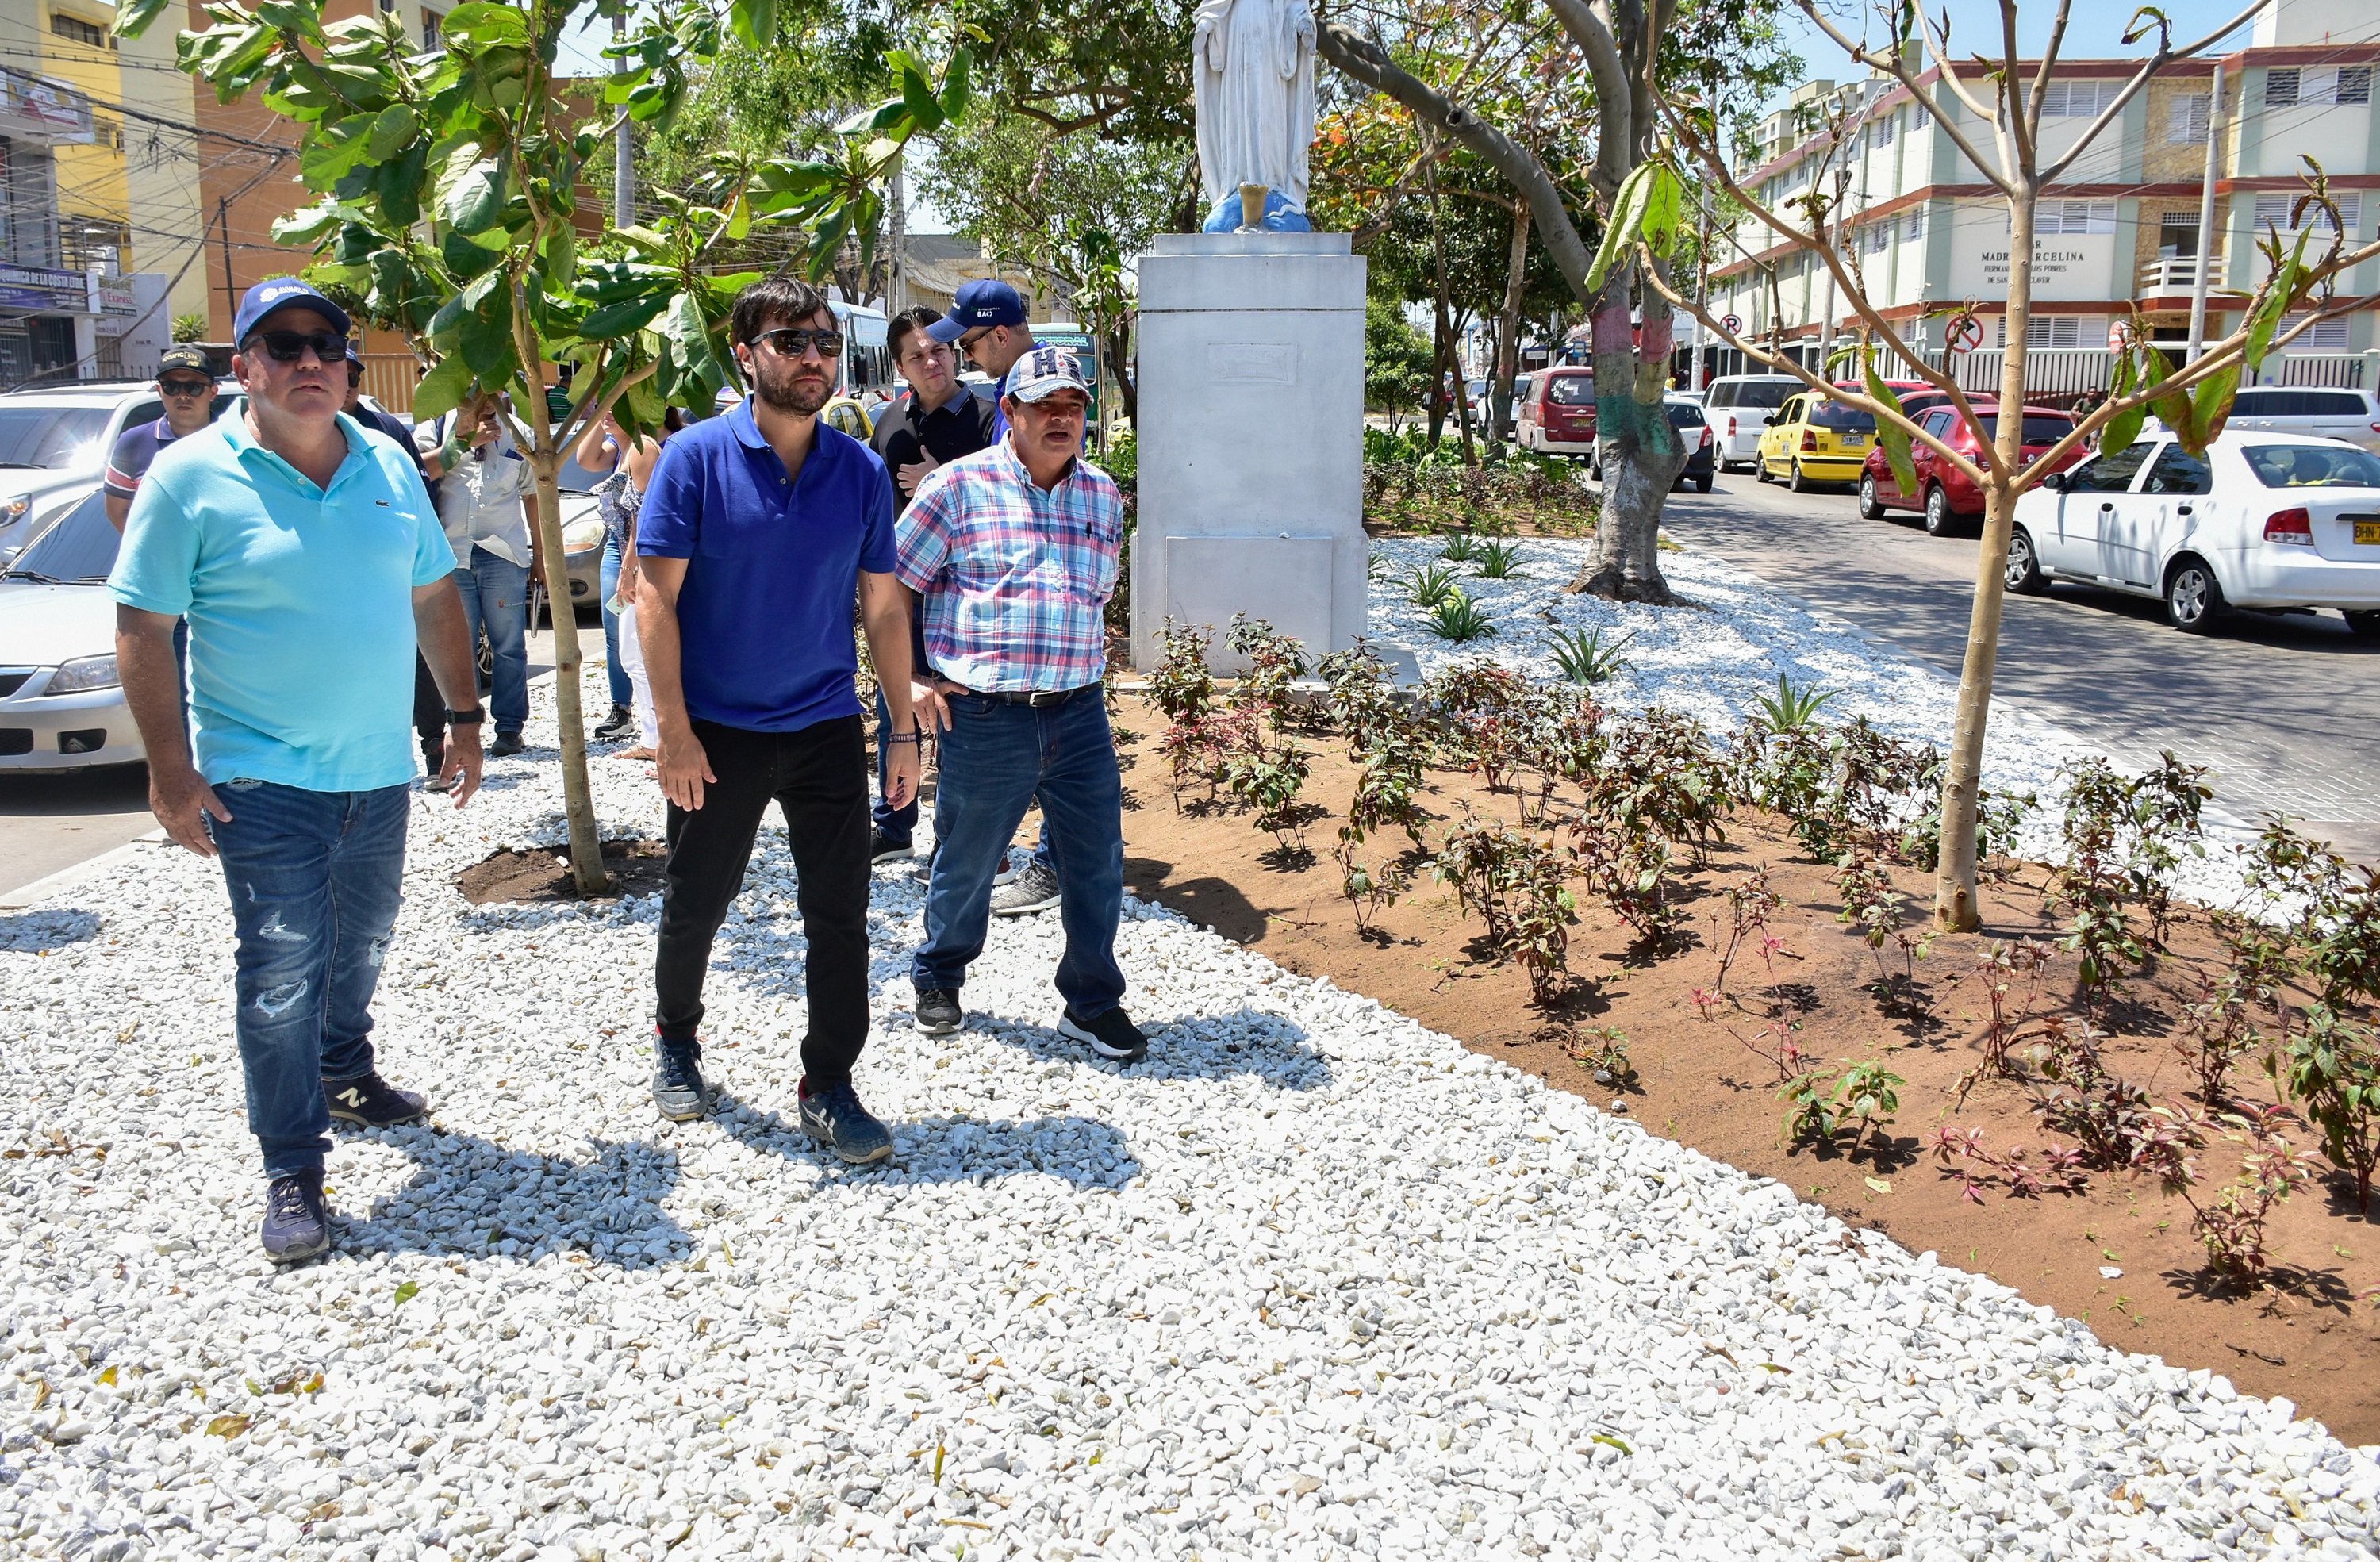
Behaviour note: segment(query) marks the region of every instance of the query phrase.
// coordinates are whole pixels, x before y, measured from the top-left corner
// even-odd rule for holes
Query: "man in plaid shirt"
[[[922,946],[912,960],[917,1027],[926,1035],[949,1035],[964,1023],[958,991],[986,938],[992,882],[1029,803],[1038,798],[1059,880],[1066,947],[1054,978],[1064,1007],[1058,1028],[1102,1058],[1128,1063],[1146,1055],[1148,1042],[1121,1006],[1125,983],[1113,953],[1123,885],[1120,772],[1103,701],[1104,606],[1116,583],[1123,535],[1122,500],[1113,480],[1080,458],[1088,388],[1072,354],[1040,345],[1013,368],[1003,405],[1010,431],[988,449],[944,465],[924,478],[896,526],[896,576],[924,599],[924,640],[938,678],[920,712],[941,727],[935,831]]]

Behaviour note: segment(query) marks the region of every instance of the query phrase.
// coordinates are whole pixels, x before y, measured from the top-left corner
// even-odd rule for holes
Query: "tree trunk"
[[[1447,324],[1441,300],[1434,302],[1432,376],[1427,406],[1428,449],[1436,450],[1442,441],[1448,399],[1446,394],[1448,355]]]
[[[592,805],[581,700],[581,658],[575,609],[570,593],[559,504],[558,472],[563,457],[558,448],[539,448],[531,455],[537,479],[539,543],[544,565],[546,593],[552,614],[556,661],[555,690],[565,810],[575,882],[582,894],[593,895],[607,888],[608,877],[601,859],[599,825]],[[535,433],[537,445],[551,447],[550,411],[540,407],[541,417]]]
[[[1136,386],[1129,369],[1127,329],[1120,323],[1108,334],[1106,346],[1111,369],[1116,380],[1123,415],[1137,430]]]
[[[1601,513],[1587,559],[1564,590],[1623,600],[1671,605],[1678,600],[1666,583],[1658,561],[1658,528],[1668,493],[1685,464],[1686,454],[1661,402],[1674,332],[1668,310],[1649,290],[1640,348],[1632,323],[1627,273],[1616,271],[1592,320],[1598,456],[1606,478]]]
[[[1957,704],[1953,739],[1943,781],[1941,841],[1935,912],[1937,926],[1949,931],[1968,931],[1980,925],[1976,835],[1981,769],[2005,594],[2005,573],[2016,501],[2014,484],[2022,452],[2022,417],[1999,417],[1995,444],[2003,475],[1985,474],[1985,517],[1978,554],[1976,586]],[[2034,249],[2037,192],[2029,183],[2010,203],[2010,269],[2000,408],[2023,407],[2031,284],[2029,260]]]
[[[1490,404],[1494,411],[1490,437],[1500,438],[1512,423],[1512,383],[1518,371],[1522,306],[1525,286],[1525,273],[1531,223],[1530,208],[1525,200],[1516,200],[1506,294],[1499,333],[1499,350],[1494,384],[1490,387]]]

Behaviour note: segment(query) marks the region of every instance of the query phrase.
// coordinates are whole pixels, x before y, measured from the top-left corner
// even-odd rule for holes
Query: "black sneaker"
[[[957,989],[919,989],[916,995],[914,1011],[916,1026],[920,1033],[929,1035],[944,1035],[962,1029],[964,1018]]]
[[[441,780],[441,775],[444,763],[444,753],[443,747],[434,750],[424,749],[425,789],[437,793],[452,790],[454,782]]]
[[[336,1120],[367,1127],[383,1127],[416,1120],[426,1114],[426,1099],[422,1095],[393,1087],[376,1071],[350,1079],[322,1081],[331,1117]]]
[[[892,861],[913,859],[917,854],[913,843],[905,840],[894,842],[880,830],[874,830],[871,835],[870,854],[871,866]]]
[[[1121,1062],[1135,1062],[1144,1058],[1148,1050],[1147,1038],[1120,1006],[1089,1020],[1077,1016],[1070,1008],[1062,1013],[1058,1028],[1062,1035],[1088,1044],[1094,1052],[1101,1058]]]
[[[520,734],[516,733],[500,733],[487,752],[490,757],[506,757],[525,752],[527,746]]]
[[[698,1065],[701,1049],[699,1042],[675,1043],[656,1036],[657,1065],[651,1086],[653,1099],[662,1117],[674,1121],[698,1120],[708,1114],[715,1099],[715,1090],[703,1077]]]
[[[1060,887],[1055,872],[1037,860],[1028,861],[1009,882],[995,889],[990,898],[990,908],[995,915],[1011,916],[1038,912],[1059,906],[1061,899]]]
[[[814,1139],[829,1146],[844,1161],[865,1165],[890,1157],[894,1144],[887,1127],[864,1108],[849,1082],[813,1093],[805,1076],[797,1091],[799,1120],[804,1130]]]
[[[259,1233],[267,1256],[277,1264],[292,1264],[312,1259],[330,1249],[331,1236],[322,1168],[273,1179],[268,1191],[267,1209]]]
[[[594,741],[610,742],[621,740],[635,730],[636,724],[633,713],[628,706],[613,704],[604,720],[594,729],[591,735]]]

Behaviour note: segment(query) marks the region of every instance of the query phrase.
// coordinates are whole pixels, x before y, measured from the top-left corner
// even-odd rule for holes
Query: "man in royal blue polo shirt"
[[[110,583],[117,606],[117,654],[126,697],[147,747],[152,811],[176,841],[223,864],[236,933],[236,1027],[249,1113],[270,1181],[261,1237],[268,1257],[285,1264],[315,1256],[332,1243],[322,1170],[332,1119],[377,1127],[421,1117],[424,1097],[391,1085],[376,1072],[370,1004],[398,914],[413,767],[407,725],[417,642],[427,656],[450,709],[445,767],[459,806],[478,785],[481,766],[475,678],[449,547],[408,451],[343,415],[346,314],[304,283],[282,277],[251,287],[236,313],[234,370],[248,396],[246,407],[171,443],[140,480]],[[172,628],[188,617],[195,761],[177,708]]]
[[[891,708],[889,802],[897,808],[915,794],[919,763],[911,700],[908,594],[894,577],[892,489],[882,461],[864,444],[820,422],[844,342],[823,297],[805,281],[775,276],[744,289],[730,317],[734,353],[754,393],[724,415],[691,426],[665,445],[638,517],[638,631],[660,732],[658,771],[667,800],[668,857],[656,970],[656,1107],[674,1121],[703,1117],[714,1097],[699,1069],[703,985],[713,938],[741,885],[762,814],[773,797],[785,814],[807,939],[806,987],[808,1018],[797,1097],[803,1129],[850,1162],[873,1162],[892,1154],[892,1135],[859,1102],[851,1074],[868,1031],[869,799],[851,624],[855,585],[875,669]]]

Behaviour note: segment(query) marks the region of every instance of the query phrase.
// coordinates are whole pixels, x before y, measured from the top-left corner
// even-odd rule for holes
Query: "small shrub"
[[[1640,943],[1653,948],[1668,940],[1679,914],[1667,897],[1665,879],[1670,864],[1670,848],[1659,841],[1619,827],[1609,817],[1589,814],[1570,819],[1565,826],[1572,837],[1574,854],[1586,886],[1629,927]]]
[[[1853,1140],[1845,1154],[1855,1156],[1869,1132],[1891,1122],[1899,1106],[1898,1087],[1906,1082],[1876,1061],[1867,1060],[1852,1064],[1843,1072],[1834,1093],[1838,1125],[1847,1122],[1856,1125]]]
[[[1529,975],[1535,1000],[1543,1004],[1558,997],[1567,983],[1568,926],[1576,901],[1567,887],[1572,863],[1566,853],[1493,821],[1472,817],[1449,832],[1432,867],[1439,879],[1453,886],[1462,910],[1481,916],[1490,940],[1502,952],[1519,960]]]
[[[1380,911],[1393,905],[1411,886],[1411,876],[1402,864],[1391,858],[1374,867],[1359,862],[1354,851],[1366,841],[1365,832],[1352,824],[1339,829],[1340,845],[1334,854],[1342,869],[1342,893],[1353,907],[1359,937],[1376,940],[1383,938],[1374,922]]]
[[[1636,1084],[1637,1075],[1631,1060],[1625,1035],[1614,1027],[1603,1026],[1580,1032],[1567,1049],[1567,1055],[1587,1070],[1596,1084],[1626,1088]]]
[[[2374,1167],[2380,1165],[2380,1033],[2320,1006],[2310,1012],[2306,1030],[2289,1039],[2285,1053],[2269,1058],[2266,1066],[2284,1093],[2323,1133],[2326,1158],[2353,1178],[2358,1209],[2369,1207]]]
[[[2209,1110],[2219,1110],[2231,1097],[2228,1078],[2234,1064],[2257,1042],[2248,999],[2234,972],[2219,979],[2200,974],[2198,999],[2184,1007],[2180,1035],[2174,1041],[2174,1050],[2192,1072],[2199,1102]]]
[[[1723,892],[1728,910],[1725,924],[1714,912],[1712,947],[1718,965],[1710,994],[1724,997],[1728,976],[1747,939],[1766,932],[1769,917],[1783,906],[1783,897],[1769,886],[1768,870],[1763,866]]]
[[[1779,1092],[1779,1099],[1787,1104],[1781,1131],[1788,1145],[1830,1144],[1838,1133],[1840,1122],[1834,1100],[1826,1088],[1836,1077],[1829,1072],[1805,1069],[1788,1079]]]
[[[1635,638],[1633,633],[1623,635],[1609,646],[1603,645],[1600,626],[1592,629],[1575,630],[1556,636],[1552,655],[1561,676],[1569,682],[1587,688],[1612,679],[1628,665],[1623,650]]]
[[[1151,696],[1171,723],[1180,726],[1191,724],[1211,713],[1217,706],[1216,686],[1206,658],[1212,639],[1212,629],[1176,625],[1169,617],[1159,635],[1160,657],[1150,683]]]
[[[1521,557],[1518,547],[1499,538],[1480,546],[1475,552],[1475,575],[1481,578],[1500,579],[1510,578],[1517,574]]]
[[[1356,757],[1379,741],[1381,733],[1394,727],[1412,724],[1396,697],[1388,665],[1373,649],[1366,637],[1358,636],[1351,648],[1324,657],[1316,669],[1326,684],[1329,712],[1349,742],[1350,757]]]
[[[1973,1086],[1985,1078],[2016,1079],[2015,1049],[2037,1036],[2031,1023],[2039,1008],[2041,986],[2054,954],[2053,945],[2040,940],[2020,939],[2012,944],[1993,942],[1976,958],[1976,970],[1985,981],[1988,1011],[1980,1062],[1955,1084],[1955,1106],[1961,1106]],[[2023,983],[2022,998],[2010,999],[2020,979]]]
[[[1470,563],[1478,556],[1477,548],[1473,537],[1468,532],[1457,531],[1449,535],[1439,557],[1452,563]]]
[[[1299,794],[1309,770],[1308,759],[1293,745],[1285,743],[1277,748],[1237,754],[1225,761],[1221,785],[1233,796],[1257,810],[1256,825],[1274,833],[1284,852],[1303,851],[1303,812],[1298,805]]]
[[[2316,1173],[2313,1159],[2290,1146],[2278,1131],[2284,1108],[2268,1106],[2216,1115],[2156,1108],[2157,1125],[2138,1156],[2140,1170],[2155,1178],[2168,1195],[2181,1197],[2193,1211],[2192,1231],[2204,1246],[2212,1269],[2260,1288],[2271,1267],[2265,1229],[2273,1210]],[[2195,1157],[2215,1135],[2245,1146],[2240,1177],[2224,1185],[2212,1199],[2201,1198]]]
[[[1439,601],[1429,614],[1427,624],[1432,633],[1442,639],[1457,643],[1466,643],[1496,633],[1495,627],[1484,611],[1459,590]]]
[[[1244,613],[1234,613],[1225,639],[1229,649],[1250,660],[1250,668],[1235,693],[1235,702],[1252,704],[1263,712],[1275,733],[1283,731],[1298,713],[1291,697],[1290,685],[1307,672],[1304,643],[1296,637],[1277,634],[1268,621],[1249,618]]]
[[[1365,755],[1348,812],[1349,824],[1367,835],[1391,826],[1403,829],[1416,849],[1424,846],[1424,818],[1419,801],[1426,786],[1425,757],[1417,744],[1397,738],[1386,738]]]
[[[1984,1188],[1996,1179],[2005,1182],[2010,1198],[2033,1198],[2048,1192],[2078,1195],[2087,1190],[2088,1179],[2079,1152],[2054,1144],[2047,1148],[2039,1169],[2030,1164],[2027,1148],[2021,1144],[2001,1155],[1984,1148],[1982,1128],[1959,1130],[1945,1124],[1939,1128],[1933,1152],[1946,1172],[1960,1179],[1963,1200],[1982,1204]]]
[[[2105,1171],[2132,1167],[2153,1142],[2158,1111],[2143,1087],[2106,1072],[2096,1043],[2102,1037],[2085,1019],[2070,1024],[2065,1016],[2051,1016],[2043,1023],[2040,1040],[2031,1051],[2047,1086],[2036,1086],[2033,1109],[2049,1129],[2074,1138],[2087,1166]]]
[[[1840,859],[1835,882],[1846,903],[1836,918],[1840,924],[1857,928],[1874,954],[1878,967],[1877,991],[1891,1011],[1898,1011],[1904,998],[1914,1000],[1914,964],[1926,956],[1935,935],[1931,930],[1913,936],[1900,925],[1905,896],[1895,887],[1888,871],[1864,854],[1853,854]],[[1898,977],[1888,965],[1885,951],[1888,944],[1897,947],[1904,965]]]
[[[1771,733],[1779,733],[1803,730],[1815,725],[1820,709],[1837,696],[1839,691],[1819,691],[1813,685],[1796,688],[1781,672],[1778,680],[1778,693],[1773,696],[1763,696],[1757,701],[1761,714],[1755,720],[1762,721]]]
[[[1408,599],[1414,607],[1425,612],[1432,611],[1450,597],[1461,595],[1454,573],[1441,566],[1435,565],[1415,571],[1406,583]]]

